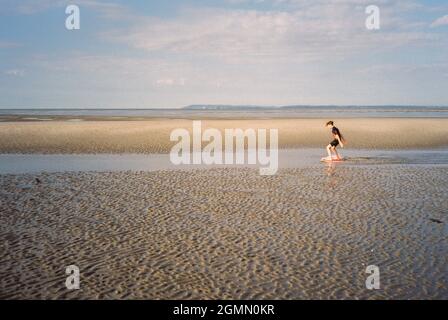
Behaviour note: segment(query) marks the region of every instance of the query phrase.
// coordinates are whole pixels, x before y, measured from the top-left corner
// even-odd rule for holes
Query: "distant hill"
[[[302,111],[307,109],[310,110],[360,110],[371,111],[375,109],[382,110],[405,109],[409,111],[419,111],[432,108],[433,109],[438,109],[445,111],[447,107],[436,106],[432,107],[428,106],[418,106],[384,105],[377,105],[379,106],[371,105],[367,106],[349,105],[298,105],[276,106],[267,106],[245,105],[189,105],[181,109],[186,110],[207,110],[234,111],[261,110],[295,110]]]
[[[347,106],[325,105],[299,105],[277,106],[267,106],[245,105],[189,105],[181,109],[186,110],[196,110],[194,111],[203,110],[236,111],[259,110],[292,110],[315,109],[325,109],[332,108],[330,109],[341,108],[361,108],[357,106]],[[370,106],[365,108],[371,108]]]
[[[186,110],[222,110],[226,111],[247,110],[259,110],[276,109],[280,109],[277,107],[255,106],[246,106],[224,105],[191,105],[183,108],[181,109]]]

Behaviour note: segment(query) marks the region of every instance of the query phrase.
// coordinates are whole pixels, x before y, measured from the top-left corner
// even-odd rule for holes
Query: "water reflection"
[[[325,163],[325,174],[326,174],[328,178],[327,183],[327,188],[332,189],[336,188],[337,185],[339,181],[339,177],[337,174],[337,168],[339,163],[331,162],[327,162],[329,163]]]

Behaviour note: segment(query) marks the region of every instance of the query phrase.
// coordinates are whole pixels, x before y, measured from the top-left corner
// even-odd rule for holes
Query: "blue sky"
[[[385,104],[414,105],[448,105],[448,2],[444,0],[423,1],[405,0],[294,0],[153,1],[85,0],[0,0],[0,108],[172,108],[195,104],[273,105],[310,104],[370,105]],[[81,12],[81,30],[68,31],[65,27],[65,7],[70,4],[78,5]],[[381,15],[381,29],[373,31],[367,30],[365,8],[370,4],[378,5]]]

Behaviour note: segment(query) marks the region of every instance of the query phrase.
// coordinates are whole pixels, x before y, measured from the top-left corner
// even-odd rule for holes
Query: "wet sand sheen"
[[[445,168],[433,168],[385,165],[380,167],[333,167],[316,166],[300,169],[283,169],[274,177],[261,177],[252,169],[217,169],[188,172],[183,171],[96,173],[60,173],[33,175],[0,175],[0,229],[2,241],[0,252],[0,298],[70,298],[229,299],[386,298],[410,299],[448,298],[448,286],[446,277],[448,220],[448,205],[446,201],[448,172]],[[81,269],[81,291],[69,292],[65,289],[65,267],[76,263]],[[365,290],[365,267],[373,263],[381,269],[381,291]]]

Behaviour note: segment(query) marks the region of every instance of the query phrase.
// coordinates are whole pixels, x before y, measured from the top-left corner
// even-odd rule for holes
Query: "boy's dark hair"
[[[326,124],[326,126],[330,126],[329,125],[333,126],[334,124],[334,122],[332,121],[328,121]]]

